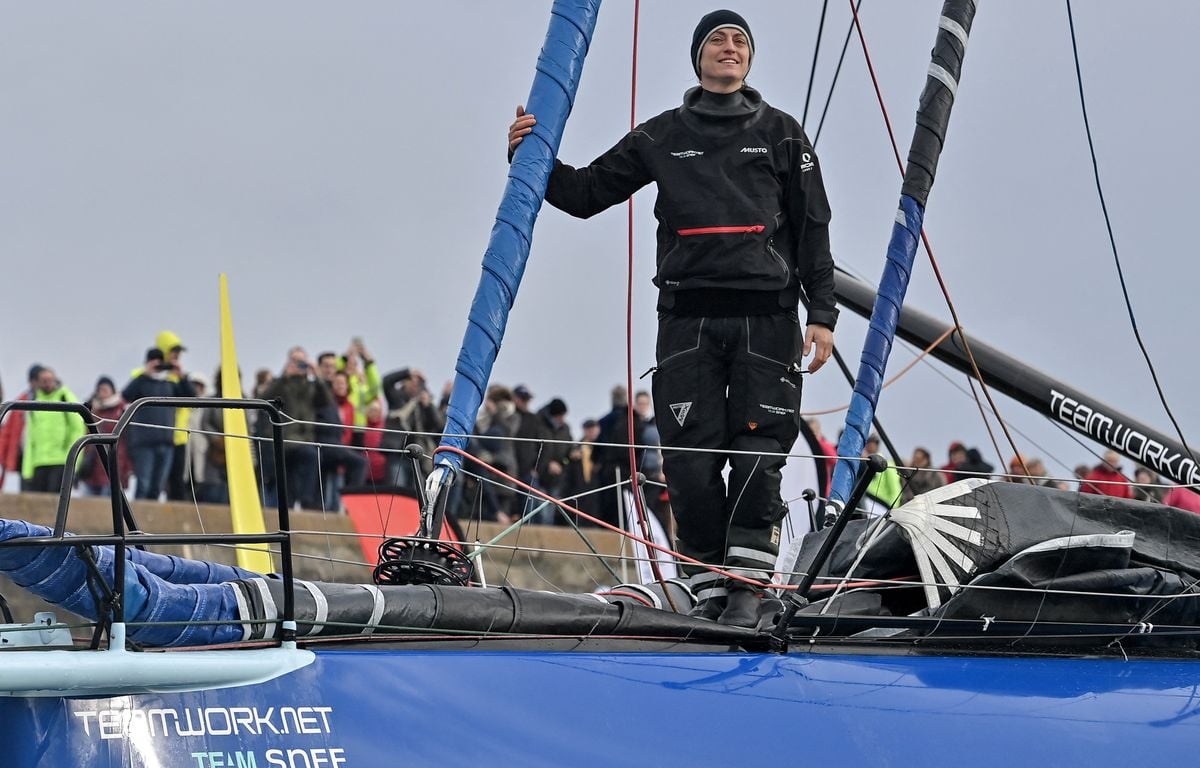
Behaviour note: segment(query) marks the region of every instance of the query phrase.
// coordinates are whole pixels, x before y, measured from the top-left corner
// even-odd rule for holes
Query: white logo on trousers
[[[692,406],[692,401],[676,403],[669,406],[679,425],[683,426]]]

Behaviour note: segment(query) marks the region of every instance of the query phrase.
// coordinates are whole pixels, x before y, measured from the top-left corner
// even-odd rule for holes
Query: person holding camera
[[[174,461],[174,428],[176,424],[176,408],[165,406],[154,406],[140,409],[131,424],[128,434],[128,447],[136,479],[136,498],[157,500],[162,492]],[[123,389],[121,396],[128,404],[145,397],[195,397],[195,391],[189,379],[179,367],[177,354],[167,358],[162,349],[156,346],[147,350],[144,367]]]
[[[322,502],[318,480],[318,456],[314,441],[316,437],[316,424],[322,411],[330,407],[334,402],[329,388],[317,374],[317,366],[302,347],[296,346],[290,350],[281,375],[273,380],[260,395],[264,400],[280,399],[283,411],[294,421],[283,426],[283,435],[286,442],[284,455],[287,474],[287,487],[290,500],[307,509],[322,509]],[[273,471],[265,471],[269,460],[264,457],[264,474],[270,483],[274,476]]]

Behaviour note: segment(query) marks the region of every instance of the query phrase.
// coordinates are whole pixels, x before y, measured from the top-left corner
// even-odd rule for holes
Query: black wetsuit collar
[[[745,117],[755,114],[763,104],[761,94],[747,85],[734,93],[722,94],[706,91],[699,85],[688,90],[684,95],[683,106],[686,111],[706,119],[721,119]]]

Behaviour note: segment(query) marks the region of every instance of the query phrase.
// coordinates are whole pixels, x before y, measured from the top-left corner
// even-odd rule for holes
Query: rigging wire
[[[1095,183],[1118,278],[1134,337],[1145,361],[1161,403],[1185,450],[1192,459],[1196,459],[1167,400],[1154,365],[1140,333],[1132,305],[1115,239],[1111,220],[1107,207],[1102,187],[1095,148],[1087,110],[1074,22],[1070,0],[1066,0],[1066,5],[1075,71],[1081,110],[1091,161]]]
[[[807,122],[807,117],[809,109],[816,72],[828,5],[829,0],[823,0],[811,65],[801,123],[802,128]]]
[[[759,580],[749,578],[725,569],[705,563],[658,544],[649,539],[640,537],[553,498],[544,492],[519,480],[459,448],[451,446],[440,446],[435,450],[435,454],[450,452],[469,460],[487,469],[496,476],[522,490],[543,499],[555,502],[568,511],[605,529],[639,543],[648,548],[667,555],[685,563],[701,567],[727,579],[750,585],[756,588],[761,588],[762,584]],[[788,590],[795,590],[798,585],[781,585],[773,588]]]
[[[890,386],[895,383],[909,372],[919,363],[925,360],[928,355],[955,331],[951,327],[924,349],[911,361],[905,367],[882,383],[881,390]],[[802,411],[800,416],[811,416],[828,415],[845,411],[849,409],[850,403],[836,407],[815,411]]]
[[[1023,471],[1028,472],[1021,454],[1006,425],[979,369],[965,333],[933,252],[927,233],[922,226],[921,231],[921,239],[937,281],[945,299],[953,320],[955,329],[963,344],[965,354],[970,362],[976,379],[979,383],[986,399],[1016,457],[1021,462]],[[868,70],[877,98],[900,173],[903,179],[905,173],[905,168],[875,70],[873,66],[865,36],[854,0],[849,0],[853,18],[853,23],[858,35]],[[984,416],[984,424],[999,459],[1003,464],[1003,455],[988,419]],[[983,405],[979,404],[982,416]]]
[[[821,13],[813,55],[801,124],[802,129],[806,126],[820,49],[828,6],[828,0],[824,0]],[[829,107],[853,29],[853,22],[847,32],[822,113],[822,125]],[[874,429],[897,464],[902,463],[902,458],[876,414],[872,414],[872,421]],[[836,344],[832,347],[832,357],[852,389],[855,384],[855,378]],[[816,140],[814,139],[809,142],[815,151]],[[858,0],[859,8],[863,0]],[[818,126],[817,136],[821,130]]]
[[[854,22],[852,18],[848,28],[833,76],[831,80],[830,86],[812,143],[815,149],[821,133],[832,99],[854,29]],[[860,10],[863,0],[858,0],[855,10]]]
[[[972,389],[969,391],[943,371],[941,367],[934,364],[927,359],[923,361],[926,367],[953,387],[962,395],[978,404],[978,397],[973,390],[973,379],[969,376],[964,377]],[[1045,447],[1036,442],[1031,436],[1009,423],[1008,426],[1017,434],[1067,471],[1073,471],[1073,467]],[[1094,447],[1086,443],[1075,433],[1067,429],[1059,422],[1052,420],[1050,423],[1087,453],[1100,461],[1101,457]],[[869,282],[869,278],[859,270],[848,264],[842,264],[840,267],[863,282]],[[916,353],[917,348],[903,339],[897,339],[899,343],[912,352]],[[1073,481],[1078,478],[1050,478],[1052,479]]]
[[[632,446],[636,442],[633,385],[633,297],[634,275],[634,206],[633,195],[627,200],[627,238],[628,254],[626,322],[626,394],[627,438],[630,444],[628,451],[630,474],[633,483],[631,488],[638,525],[644,539],[652,540],[645,502],[641,487],[638,482],[637,450]],[[633,10],[633,33],[631,50],[630,131],[636,128],[637,68],[638,58],[638,38],[640,14],[640,0],[635,0]],[[674,611],[679,612],[672,599],[657,559],[652,559],[650,565],[652,573]]]
[[[1039,443],[1028,434],[1010,423],[1009,427],[1022,438],[1067,471],[1073,471],[1073,467],[1056,455],[1054,451]],[[928,369],[940,377],[967,399],[977,402],[976,396],[947,374],[938,366],[925,359],[925,364]],[[1060,432],[1098,460],[1101,458],[1094,448],[1085,443],[1077,434],[1069,430],[1063,425],[1056,421],[1049,422]],[[1053,477],[1049,479],[1075,481],[1077,477],[1063,478]],[[916,348],[902,340],[903,344],[911,351]],[[969,376],[965,379],[970,383],[972,380]]]

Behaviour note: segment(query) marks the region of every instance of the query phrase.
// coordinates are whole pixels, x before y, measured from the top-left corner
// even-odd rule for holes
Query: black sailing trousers
[[[799,435],[802,384],[800,366],[803,332],[796,312],[744,317],[684,317],[660,313],[657,343],[657,367],[652,384],[657,424],[662,438],[665,475],[677,527],[679,552],[707,563],[722,564],[735,573],[768,582],[777,557],[780,523],[787,511],[780,494],[781,470],[787,459],[763,453],[788,453]],[[710,571],[683,565],[699,600],[721,596],[728,587]],[[728,489],[722,474],[727,460],[730,466]],[[706,449],[702,451],[680,451],[671,448]]]

